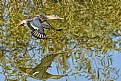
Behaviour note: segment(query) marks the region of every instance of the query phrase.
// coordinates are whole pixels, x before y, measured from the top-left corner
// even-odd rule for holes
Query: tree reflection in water
[[[90,0],[74,0],[70,1],[66,0],[50,1],[43,1],[45,2],[33,0],[14,1],[2,0],[0,4],[1,5],[0,20],[0,56],[0,60],[3,71],[2,73],[5,74],[5,80],[19,80],[26,81],[29,75],[35,78],[33,75],[33,71],[36,72],[37,65],[42,63],[42,58],[50,54],[57,54],[61,52],[67,52],[64,54],[59,54],[56,58],[54,57],[49,63],[47,67],[41,69],[47,74],[46,70],[50,67],[52,62],[55,62],[56,69],[59,75],[56,76],[60,77],[62,73],[63,74],[68,73],[68,76],[76,76],[76,78],[84,76],[86,78],[95,81],[112,81],[117,80],[120,76],[119,77],[120,72],[119,68],[113,66],[113,60],[112,56],[117,52],[120,53],[120,29],[121,31],[120,24],[120,16],[121,4],[120,0],[103,1],[97,0],[94,1]],[[46,34],[53,40],[37,40],[36,38],[32,37],[30,33],[26,27],[16,28],[17,24],[22,20],[30,16],[40,14],[49,15],[56,14],[65,19],[62,20],[50,21],[47,22],[51,23],[54,28],[60,28],[65,29],[60,32],[56,32],[53,30],[45,30]],[[27,68],[31,68],[30,69],[29,73],[25,74],[20,70],[27,70]],[[53,73],[49,72],[51,76],[53,76]],[[68,71],[72,71],[69,74]],[[117,37],[119,38],[117,41]]]

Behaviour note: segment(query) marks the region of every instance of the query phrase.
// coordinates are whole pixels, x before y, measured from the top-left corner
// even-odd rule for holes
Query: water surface
[[[37,65],[41,64],[42,60],[45,56],[55,54],[59,54],[50,62],[51,66],[45,71],[50,72],[51,76],[58,75],[60,76],[64,74],[69,74],[54,81],[72,81],[76,80],[79,81],[81,80],[86,81],[121,81],[121,73],[120,68],[121,66],[120,61],[121,53],[120,49],[121,49],[121,24],[120,20],[121,18],[121,0],[113,0],[109,1],[109,0],[104,1],[98,0],[71,0],[73,1],[65,0],[56,0],[48,1],[44,0],[40,1],[36,0],[24,0],[20,1],[6,0],[2,0],[0,3],[0,46],[0,77],[2,81],[39,81],[33,76],[31,76],[35,73],[31,74],[33,70],[26,72],[21,71],[19,67],[28,68],[33,68],[37,67]],[[37,39],[31,36],[31,30],[28,28],[23,26],[18,28],[16,28],[20,21],[29,17],[30,16],[39,15],[37,14],[52,15],[57,15],[63,18],[63,20],[50,20],[48,21],[53,27],[58,29],[61,28],[64,30],[59,32],[58,31],[50,30],[45,29],[45,34],[53,40],[47,40]],[[55,80],[48,77],[45,77],[47,81],[53,81]],[[48,63],[48,60],[45,60],[45,63]],[[38,69],[41,67],[37,68]]]

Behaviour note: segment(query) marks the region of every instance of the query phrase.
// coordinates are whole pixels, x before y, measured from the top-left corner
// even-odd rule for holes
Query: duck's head
[[[17,27],[22,26],[26,26],[27,20],[22,20]]]

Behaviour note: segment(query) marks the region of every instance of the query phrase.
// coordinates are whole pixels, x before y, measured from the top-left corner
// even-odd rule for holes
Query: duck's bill
[[[24,24],[20,24],[22,23],[18,24],[17,28],[21,26],[24,26]]]
[[[17,25],[16,28],[20,27],[20,25]]]
[[[45,16],[49,19],[64,19],[56,15],[48,15],[50,16]]]

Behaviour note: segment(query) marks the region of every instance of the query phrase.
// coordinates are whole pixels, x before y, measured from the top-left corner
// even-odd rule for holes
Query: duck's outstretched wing
[[[31,32],[34,37],[40,39],[48,39],[48,38],[44,32],[44,28],[43,30],[39,29],[36,29]]]
[[[44,28],[47,29],[52,29],[57,31],[61,31],[63,29],[56,29],[51,26],[48,22],[43,22],[41,23]]]

